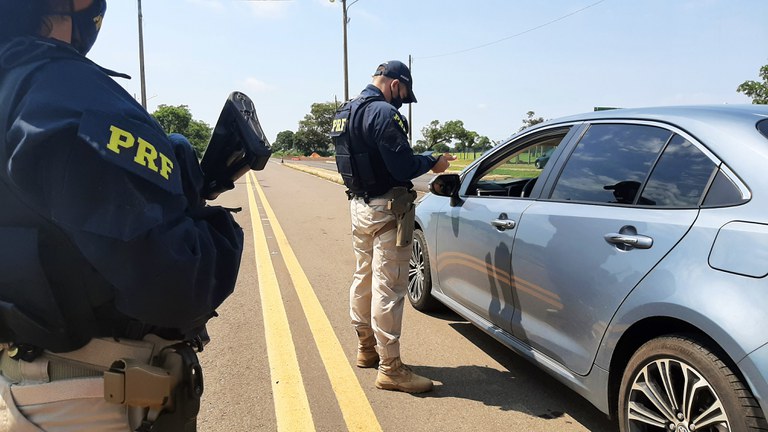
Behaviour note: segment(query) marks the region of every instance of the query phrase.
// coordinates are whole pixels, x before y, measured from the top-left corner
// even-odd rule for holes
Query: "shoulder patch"
[[[182,193],[178,164],[167,137],[162,133],[147,125],[130,119],[122,118],[99,111],[88,111],[83,114],[78,131],[78,135],[99,152],[103,159],[139,176],[174,194]]]

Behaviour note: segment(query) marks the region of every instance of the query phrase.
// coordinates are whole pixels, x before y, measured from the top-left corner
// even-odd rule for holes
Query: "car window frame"
[[[734,174],[732,170],[728,169],[722,160],[697,139],[686,131],[670,123],[659,121],[636,119],[601,119],[584,121],[578,137],[570,140],[559,154],[556,171],[551,171],[537,199],[551,202],[618,207],[657,209],[662,210],[679,209],[710,208],[702,205],[718,172],[722,170],[725,175],[735,184],[745,198],[745,203],[749,199],[744,193],[749,191],[739,177]],[[688,141],[706,156],[713,163],[715,167],[695,206],[662,206],[644,205],[637,203],[637,198],[633,204],[628,204],[588,201],[562,200],[551,199],[552,193],[563,172],[563,169],[585,134],[593,125],[618,124],[648,126],[664,129],[672,134],[656,157],[651,168],[645,177],[639,190],[638,197],[642,192],[672,138],[677,135]]]

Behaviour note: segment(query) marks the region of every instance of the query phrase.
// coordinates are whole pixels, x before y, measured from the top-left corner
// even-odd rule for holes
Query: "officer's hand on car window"
[[[455,156],[449,153],[445,153],[439,156],[437,161],[431,170],[435,174],[444,172],[450,165],[450,161],[456,160]]]

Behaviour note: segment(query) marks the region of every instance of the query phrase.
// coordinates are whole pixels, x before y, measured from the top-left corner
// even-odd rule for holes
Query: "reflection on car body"
[[[751,105],[649,108],[604,111],[549,121],[519,133],[474,162],[459,174],[444,174],[433,179],[430,193],[417,205],[417,226],[411,261],[409,299],[416,309],[427,311],[441,302],[520,354],[533,361],[608,414],[617,418],[622,431],[667,430],[761,430],[768,427],[768,334],[753,329],[768,328],[768,191],[768,177],[762,173],[768,162],[768,106]],[[521,163],[520,154],[540,145],[548,149],[541,171]]]

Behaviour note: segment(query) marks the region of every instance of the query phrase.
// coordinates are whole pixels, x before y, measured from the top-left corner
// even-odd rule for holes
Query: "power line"
[[[525,34],[539,29],[557,22],[588,9],[606,1],[607,0],[600,0],[596,2],[570,13],[562,16],[550,21],[532,28],[523,31],[497,40],[473,47],[447,53],[429,56],[417,57],[421,59],[429,59],[453,55],[462,53],[482,48],[508,40]]]

